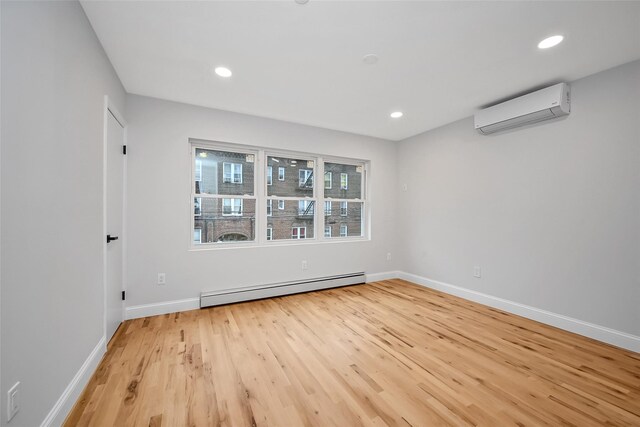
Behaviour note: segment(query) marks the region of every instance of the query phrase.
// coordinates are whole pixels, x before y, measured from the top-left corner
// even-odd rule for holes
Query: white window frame
[[[348,190],[348,173],[341,173],[340,178],[340,189],[343,190]],[[343,178],[344,180],[344,186],[343,183]]]
[[[203,181],[202,180],[202,160],[200,159],[196,159],[195,162],[195,166],[194,181],[199,182]]]
[[[305,226],[295,226],[293,227],[292,228],[291,239],[294,240],[305,240],[307,239],[306,235],[307,235],[306,231],[307,227]],[[297,237],[294,237],[294,230],[298,231],[297,232]],[[299,233],[301,232],[299,231],[304,230],[304,233]],[[299,237],[303,234],[304,234],[304,237]]]
[[[213,250],[239,247],[297,245],[328,243],[337,243],[341,241],[369,241],[371,232],[371,213],[368,197],[370,177],[368,175],[369,161],[283,150],[274,151],[267,148],[228,143],[190,139],[191,165],[191,196],[189,206],[189,214],[191,224],[188,242],[191,250]],[[302,199],[315,201],[315,206],[325,206],[325,202],[347,202],[359,203],[362,209],[361,220],[361,236],[349,236],[341,238],[324,238],[325,218],[318,209],[314,208],[313,223],[304,226],[304,239],[280,239],[267,241],[267,227],[267,221],[273,221],[267,215],[266,200],[277,200],[278,209],[286,211],[288,203]],[[206,199],[242,199],[242,216],[248,215],[244,210],[244,200],[253,200],[255,204],[255,219],[253,231],[253,240],[242,241],[214,242],[196,244],[193,240],[194,223],[200,218],[194,215],[193,201],[195,198]],[[253,173],[251,177],[254,190],[243,188],[246,193],[222,194],[195,193],[197,184],[195,180],[196,156],[196,149],[228,151],[234,153],[242,153],[247,155],[246,163],[253,163]],[[306,160],[311,167],[303,168],[313,171],[313,193],[309,192],[291,197],[274,194],[268,197],[267,187],[267,158],[271,156],[302,160]],[[355,198],[325,197],[324,190],[324,180],[314,179],[320,176],[324,177],[325,162],[351,165],[359,167],[362,191]],[[224,215],[226,217],[239,217],[237,210],[233,204],[235,212]],[[233,167],[232,173],[240,172],[240,168]],[[201,200],[201,215],[206,201]],[[245,179],[241,173],[237,180]],[[308,178],[308,171],[303,177]],[[224,202],[220,202],[223,210]],[[272,201],[272,216],[274,207]],[[241,168],[245,164],[240,163]]]
[[[273,181],[272,174],[273,170],[272,166],[267,166],[267,184],[268,186],[272,185]]]
[[[223,183],[242,184],[243,182],[243,169],[241,163],[223,162]],[[230,177],[227,181],[227,174],[226,169],[228,164],[229,166]],[[239,173],[236,173],[236,169],[239,169]],[[236,176],[240,178],[236,182]]]
[[[341,224],[340,227],[340,237],[348,237],[348,228],[347,224]]]
[[[267,227],[266,232],[267,230],[266,240],[268,241],[272,241],[273,239],[273,228],[271,227]]]
[[[198,217],[202,216],[202,198],[200,197],[195,197],[194,200],[194,204],[193,215]],[[195,213],[195,207],[196,203],[198,204],[199,208],[199,213]],[[197,202],[196,201],[197,199]]]
[[[329,171],[328,171],[324,173],[324,189],[332,189],[332,177],[333,173]],[[327,187],[327,175],[329,178],[328,182],[329,184]]]
[[[324,237],[327,238],[331,238],[332,236],[332,227],[330,226],[326,226],[325,224],[324,231]]]
[[[243,208],[243,199],[236,197],[223,197],[222,200],[222,207],[221,211],[223,216],[234,216],[239,217],[243,216],[244,211]],[[225,213],[225,201],[230,200],[230,209],[231,213]],[[239,200],[239,211],[236,211],[235,206]]]
[[[202,242],[202,229],[200,228],[194,228],[193,233],[193,241],[194,243],[201,244]],[[198,238],[196,241],[195,236],[197,230],[198,234]]]
[[[267,217],[272,216],[273,208],[273,199],[268,199],[267,202]]]
[[[284,181],[285,179],[285,167],[279,166],[278,169],[278,180],[280,181]]]
[[[332,213],[332,202],[329,200],[325,200],[324,205],[324,215],[326,216],[330,216]]]

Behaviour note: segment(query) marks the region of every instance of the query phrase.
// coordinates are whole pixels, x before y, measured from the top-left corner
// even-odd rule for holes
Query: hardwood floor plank
[[[485,306],[399,280],[388,280],[374,283],[126,321],[116,333],[100,365],[68,417],[65,426],[396,426],[595,425],[640,426],[640,355]]]

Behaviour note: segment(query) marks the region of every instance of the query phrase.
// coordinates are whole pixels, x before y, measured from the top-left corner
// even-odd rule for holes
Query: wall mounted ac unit
[[[570,114],[570,89],[568,84],[560,83],[484,109],[476,113],[474,119],[476,129],[482,134],[486,135],[563,116]]]

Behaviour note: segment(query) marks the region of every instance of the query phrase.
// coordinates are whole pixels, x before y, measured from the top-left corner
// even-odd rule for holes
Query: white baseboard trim
[[[387,280],[397,278],[399,277],[400,273],[399,271],[389,271],[387,272],[373,273],[369,273],[365,274],[366,279],[366,283],[370,283],[371,282]]]
[[[151,316],[192,310],[200,308],[200,299],[196,297],[197,298],[191,298],[155,303],[126,307],[125,310],[125,319],[133,319]]]
[[[86,385],[97,368],[106,350],[106,338],[103,336],[75,375],[49,413],[41,424],[41,427],[60,426],[64,421]]]
[[[400,271],[397,277],[417,284],[489,306],[562,329],[619,347],[640,353],[640,337],[559,314],[540,309],[508,300],[457,286]]]

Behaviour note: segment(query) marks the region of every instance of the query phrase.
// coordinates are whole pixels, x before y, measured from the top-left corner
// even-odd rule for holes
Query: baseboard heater
[[[361,284],[366,281],[364,272],[353,273],[288,282],[261,285],[249,287],[207,292],[202,292],[200,298],[200,306],[201,308],[245,301],[293,294],[350,285]]]

